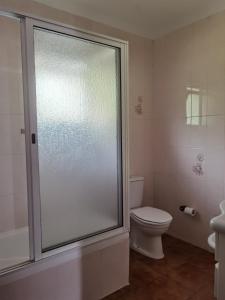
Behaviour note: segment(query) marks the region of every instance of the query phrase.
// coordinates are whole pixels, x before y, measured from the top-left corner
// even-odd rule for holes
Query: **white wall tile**
[[[13,71],[7,70],[0,65],[0,88],[1,92],[0,103],[0,115],[3,114],[23,114],[23,94],[22,75],[21,71]]]
[[[14,198],[13,193],[12,195],[0,196],[0,232],[3,232],[13,230],[11,229],[15,228],[15,221],[14,217],[15,215]]]
[[[0,22],[1,42],[5,46],[1,48],[0,65],[0,66],[10,70],[21,70],[21,51],[20,30],[20,21],[15,19],[13,20],[9,18],[1,18]]]
[[[15,228],[19,228],[23,227],[28,226],[28,207],[27,196],[26,194],[22,195],[13,194],[14,210],[14,218]]]
[[[0,155],[0,196],[5,196],[14,194],[13,193],[13,180],[12,163],[12,159],[10,155]]]
[[[225,12],[213,16],[176,31],[164,37],[154,41],[153,58],[154,63],[153,90],[153,104],[154,122],[153,131],[154,182],[154,205],[169,211],[173,214],[174,219],[169,232],[174,235],[196,245],[207,248],[207,236],[210,231],[209,222],[211,217],[219,211],[219,203],[224,199],[225,141],[225,71],[224,67],[225,61]],[[183,215],[176,209],[183,203],[195,207],[200,213],[195,219]],[[195,93],[199,96],[199,110],[195,108],[188,112],[188,120],[187,117],[186,103],[189,89],[192,89],[192,99],[191,103],[193,109]],[[200,153],[205,157],[201,163],[203,172],[200,176],[195,174],[192,169],[195,164],[199,162],[196,156]],[[173,190],[167,188],[167,184],[174,186],[168,174],[175,176],[177,185]],[[186,89],[186,93],[177,93]]]
[[[20,132],[22,128],[24,131],[25,126],[24,121],[24,117],[23,115],[15,114],[16,115],[11,115],[10,121],[11,125],[11,136],[12,154],[16,155],[20,154],[21,155],[25,155],[26,151],[25,150],[25,134]]]
[[[12,173],[13,179],[13,191],[15,195],[21,196],[26,195],[27,191],[27,186],[26,167],[26,159],[25,155],[13,155],[12,158],[12,169],[13,175]]]
[[[206,147],[209,149],[224,148],[225,144],[225,133],[224,116],[207,116],[207,134],[206,140],[207,138],[207,143]]]
[[[0,151],[0,155],[8,155],[12,153],[12,144],[11,123],[11,116],[6,114],[7,115],[0,115]]]

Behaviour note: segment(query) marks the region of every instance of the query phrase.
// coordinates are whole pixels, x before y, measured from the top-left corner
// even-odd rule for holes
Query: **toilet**
[[[134,250],[144,255],[154,259],[160,259],[164,257],[163,249],[162,244],[162,236],[168,229],[173,218],[168,212],[152,207],[146,206],[141,208],[143,197],[144,177],[132,176],[129,181],[130,185],[129,187],[130,201],[130,221],[131,225],[130,240],[130,247]]]

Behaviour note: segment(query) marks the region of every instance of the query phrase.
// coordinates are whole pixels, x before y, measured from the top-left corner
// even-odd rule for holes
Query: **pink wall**
[[[174,219],[170,229],[170,234],[201,247],[207,248],[207,238],[209,234],[209,220],[219,213],[219,204],[224,198],[225,125],[224,121],[225,105],[225,13],[221,13],[174,32],[154,41],[154,74],[154,102],[153,106],[154,118],[154,140],[154,205],[168,211],[173,215]],[[191,206],[198,210],[198,216],[193,218],[182,214],[178,208],[183,204]],[[197,154],[203,154],[204,159],[202,163],[203,175],[196,175],[191,168],[198,162]],[[186,106],[192,103],[192,107],[187,110]]]

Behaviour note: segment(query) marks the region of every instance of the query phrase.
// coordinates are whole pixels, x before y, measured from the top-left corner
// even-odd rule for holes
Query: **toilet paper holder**
[[[179,210],[185,214],[189,215],[193,217],[197,215],[197,212],[194,208],[183,205],[179,207]]]

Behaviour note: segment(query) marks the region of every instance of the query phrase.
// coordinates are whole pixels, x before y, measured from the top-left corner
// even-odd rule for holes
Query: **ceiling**
[[[56,8],[100,22],[120,29],[153,39],[185,25],[189,24],[220,11],[225,10],[225,0],[36,0],[36,1],[47,5]]]

